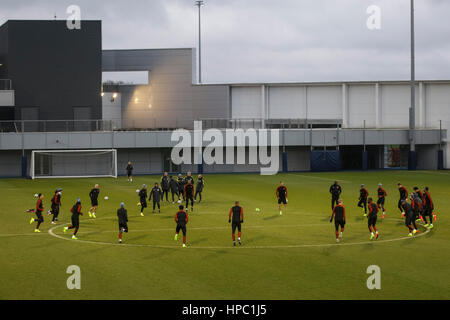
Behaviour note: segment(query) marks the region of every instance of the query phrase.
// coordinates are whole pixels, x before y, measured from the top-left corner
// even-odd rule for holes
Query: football
[[[107,195],[106,197],[105,195],[104,200],[108,200],[109,199]]]
[[[139,191],[141,190],[137,189],[136,192],[139,193]]]
[[[34,197],[37,198],[38,196],[38,194],[35,194]]]

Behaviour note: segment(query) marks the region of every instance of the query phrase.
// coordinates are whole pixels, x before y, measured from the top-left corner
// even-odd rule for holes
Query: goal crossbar
[[[71,149],[69,150],[32,150],[30,168],[30,175],[32,179],[41,178],[81,178],[104,177],[112,177],[117,178],[117,149]],[[101,169],[110,171],[107,173],[102,172],[96,173],[92,173],[92,167],[90,173],[84,174],[83,173],[77,174],[66,174],[62,175],[58,174],[52,174],[54,162],[51,156],[55,156],[63,154],[70,154],[70,153],[74,154],[74,157],[80,157],[80,154],[84,154],[82,157],[85,163],[85,166],[88,166],[85,158],[90,155],[95,156],[110,154],[108,161],[110,162],[101,167]],[[48,156],[47,165],[49,168],[47,173],[36,174],[36,161],[38,155],[43,155]],[[70,163],[66,169],[60,162],[58,167],[60,171],[65,169],[70,170]],[[72,164],[79,164],[76,160]]]

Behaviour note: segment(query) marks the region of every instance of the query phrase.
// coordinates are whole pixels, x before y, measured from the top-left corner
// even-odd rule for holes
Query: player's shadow
[[[197,239],[189,241],[191,245],[192,244],[193,245],[201,243],[205,243],[208,239],[209,238],[200,238],[202,239]]]
[[[334,255],[338,251],[341,249],[338,242],[335,246],[324,247],[326,248],[322,249],[322,255],[328,257]]]
[[[274,216],[264,217],[263,220],[270,220],[275,219],[280,217],[280,215],[272,215]]]
[[[174,216],[164,215],[160,215],[159,218],[164,219],[170,219],[174,218]]]
[[[152,254],[145,256],[141,257],[144,259],[148,259],[153,260],[151,259],[159,258],[170,255],[173,251],[169,250],[166,249],[168,248],[161,249],[163,248],[154,248],[156,249],[152,251]],[[173,248],[173,250],[179,250],[179,248]]]
[[[144,235],[136,236],[135,237],[128,239],[134,241],[136,240],[140,240],[145,238],[148,237],[148,234],[142,234]]]
[[[374,242],[369,242],[361,246],[360,250],[362,251],[369,250],[367,249],[373,250],[374,248]]]

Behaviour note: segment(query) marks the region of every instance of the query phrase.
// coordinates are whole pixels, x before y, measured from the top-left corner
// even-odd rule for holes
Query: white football
[[[34,197],[37,198],[38,196],[38,194],[35,194]]]
[[[137,189],[136,192],[139,193],[139,191],[141,190]]]
[[[104,200],[108,200],[109,199],[107,195],[106,197],[105,195]]]
[[[180,204],[181,202],[181,200],[179,200],[176,202]]]

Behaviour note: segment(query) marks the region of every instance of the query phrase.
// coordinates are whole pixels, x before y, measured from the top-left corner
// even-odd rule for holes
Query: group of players
[[[144,217],[144,209],[147,208],[147,198],[153,201],[153,214],[157,206],[159,213],[161,208],[160,204],[164,199],[164,195],[167,203],[169,201],[169,190],[171,193],[172,204],[175,204],[175,197],[177,197],[177,202],[181,204],[182,198],[187,210],[190,204],[192,212],[194,207],[194,202],[196,202],[199,196],[199,204],[202,200],[202,193],[205,185],[203,177],[200,173],[195,187],[194,186],[195,183],[190,171],[184,178],[181,174],[178,175],[178,179],[176,180],[166,172],[164,172],[159,185],[156,181],[153,187],[148,194],[147,186],[144,184],[140,190],[136,190],[139,197],[139,201],[137,205],[141,207],[140,215]],[[130,179],[131,173],[128,171],[128,178],[130,182]]]
[[[185,178],[179,173],[177,181],[165,171],[160,181],[161,187],[156,182],[150,192],[149,200],[153,200],[153,214],[157,205],[159,213],[160,211],[160,203],[165,197],[167,202],[169,202],[168,195],[170,190],[172,197],[172,204],[175,204],[175,195],[178,199],[177,202],[181,204],[181,199],[186,202],[186,211],[183,205],[179,205],[179,210],[174,217],[177,224],[175,238],[177,241],[179,231],[183,231],[183,247],[186,247],[186,225],[189,220],[188,209],[189,203],[192,211],[195,203],[199,197],[199,204],[202,200],[202,194],[204,187],[204,180],[202,175],[198,175],[198,178],[194,194],[194,179],[189,171]],[[73,229],[72,239],[77,240],[77,233],[79,229],[79,217],[83,214],[81,210],[81,201],[79,197],[71,209],[71,225],[63,228],[63,232]],[[30,218],[30,224],[36,222],[35,233],[40,232],[40,226],[44,219],[43,215],[44,209],[43,201],[44,195],[40,193],[34,196],[38,198],[35,209],[26,210],[36,214],[36,218]],[[46,211],[48,215],[53,215],[51,224],[57,224],[59,212],[62,205],[61,200],[63,189],[58,187],[51,199],[51,210]],[[119,243],[122,243],[122,238],[123,232],[128,232],[128,214],[123,201],[117,211],[119,227]],[[96,212],[98,208],[98,197],[100,193],[99,185],[95,184],[94,188],[88,193],[91,201],[91,206],[88,213],[90,218],[96,218]],[[140,201],[137,203],[141,208],[140,215],[144,216],[143,212],[147,205],[147,186],[144,184],[141,190],[137,190]],[[132,173],[133,167],[129,161],[126,168],[128,181],[132,182]],[[239,233],[241,229],[239,225]]]
[[[76,234],[77,234],[79,227],[79,216],[84,214],[81,211],[81,202],[80,198],[77,198],[75,203],[70,210],[72,215],[71,216],[71,225],[67,227],[64,227],[63,232],[66,233],[70,229],[75,229],[71,239],[77,240]],[[41,232],[39,228],[44,219],[43,215],[44,207],[43,203],[44,195],[41,193],[35,195],[38,199],[35,208],[27,210],[27,212],[31,212],[36,214],[36,218],[31,218],[29,223],[32,224],[36,221],[36,226],[34,232],[38,233]],[[60,208],[62,205],[62,201],[61,201],[63,189],[59,188],[55,190],[54,194],[51,199],[51,210],[47,210],[47,215],[53,215],[51,224],[57,224]],[[96,218],[96,213],[98,206],[98,196],[100,192],[99,185],[95,184],[94,188],[89,192],[89,196],[91,201],[91,206],[88,213],[90,218]]]
[[[434,212],[434,205],[428,187],[424,188],[423,193],[417,186],[413,188],[414,192],[409,195],[409,203],[408,200],[408,191],[399,181],[398,185],[399,195],[398,208],[401,213],[401,217],[405,219],[405,224],[409,231],[408,236],[411,237],[419,232],[416,222],[421,220],[426,228],[433,228],[433,217],[436,222],[437,215]],[[364,184],[361,184],[357,206],[362,208],[363,214],[368,220],[368,227],[370,234],[370,240],[379,239],[379,232],[376,226],[377,220],[377,215],[380,210],[383,212],[382,219],[386,218],[385,203],[387,193],[380,182],[377,191],[377,202],[375,203],[372,197],[369,197],[369,193]],[[330,220],[330,224],[334,217],[335,226],[336,243],[343,239],[344,227],[346,223],[345,208],[341,198],[342,188],[336,180],[330,187],[332,214]]]
[[[189,171],[184,178],[180,173],[176,180],[165,171],[159,183],[155,183],[148,196],[147,188],[145,184],[140,190],[136,190],[139,197],[140,215],[144,216],[144,210],[147,206],[147,195],[149,200],[153,202],[153,214],[157,206],[159,213],[161,209],[160,202],[166,198],[166,202],[169,202],[169,191],[171,192],[173,205],[177,197],[178,209],[175,215],[176,231],[174,239],[177,240],[180,229],[183,233],[183,247],[186,247],[186,226],[189,220],[188,207],[192,213],[198,195],[200,204],[202,197],[204,186],[204,180],[202,175],[198,175],[197,185],[194,190],[194,179]],[[408,237],[419,233],[416,222],[421,220],[426,228],[433,228],[433,217],[435,221],[437,216],[434,212],[434,205],[427,186],[422,193],[418,187],[414,187],[414,192],[410,194],[408,203],[408,191],[402,184],[398,183],[400,198],[398,202],[398,207],[409,231]],[[380,182],[377,191],[377,199],[376,204],[365,186],[361,184],[357,206],[362,208],[363,214],[368,220],[368,227],[370,234],[370,240],[379,239],[379,232],[376,225],[378,212],[382,210],[382,218],[386,218],[385,202],[387,193]],[[336,180],[330,187],[332,214],[330,220],[335,222],[336,243],[342,240],[346,222],[345,207],[341,198],[342,188]],[[229,211],[229,223],[231,223],[233,245],[236,246],[235,230],[238,229],[238,242],[241,246],[242,223],[244,219],[243,208],[239,205],[239,201],[235,201],[235,205]],[[77,239],[76,235],[79,229],[79,216],[84,214],[81,211],[81,201],[78,197],[71,209],[71,225],[63,228],[63,232],[73,229],[72,239]],[[57,188],[51,199],[51,210],[48,210],[47,215],[53,215],[51,224],[56,224],[61,206],[62,188]],[[35,232],[40,232],[39,227],[44,220],[43,215],[44,208],[43,203],[44,194],[37,194],[38,200],[35,208],[27,211],[36,213],[36,218],[31,218],[30,223],[36,222]],[[119,243],[122,243],[123,232],[128,232],[128,213],[123,202],[117,212],[119,228]],[[278,204],[279,214],[283,215],[282,206],[287,207],[288,199],[287,188],[281,180],[275,191]],[[98,197],[100,193],[99,185],[95,184],[94,188],[89,193],[91,204],[88,214],[90,218],[96,218],[96,213],[98,206]],[[132,181],[132,166],[130,161],[126,168],[128,181]],[[181,198],[185,202],[185,206],[181,204]]]

